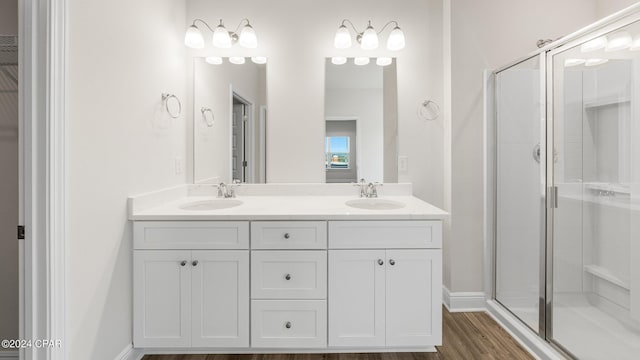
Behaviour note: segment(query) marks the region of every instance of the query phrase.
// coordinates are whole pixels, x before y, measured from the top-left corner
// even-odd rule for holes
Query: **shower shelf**
[[[601,107],[613,105],[617,105],[630,102],[630,98],[626,96],[624,97],[614,96],[606,97],[587,102],[584,103],[584,109],[593,109]]]
[[[602,266],[596,265],[590,264],[592,265],[584,265],[584,271],[590,274],[599,278],[607,281],[617,286],[630,291],[630,285],[628,281],[624,281],[614,274],[609,270]]]

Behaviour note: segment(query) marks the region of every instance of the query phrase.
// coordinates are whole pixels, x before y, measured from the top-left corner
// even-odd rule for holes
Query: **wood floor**
[[[263,354],[241,355],[146,355],[142,360],[443,360],[487,360],[502,359],[507,360],[534,359],[503,329],[485,313],[450,313],[443,308],[443,345],[437,348],[438,353],[382,353],[360,354]]]

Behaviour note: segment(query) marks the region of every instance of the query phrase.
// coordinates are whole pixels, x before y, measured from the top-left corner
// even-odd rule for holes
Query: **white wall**
[[[67,305],[67,350],[69,360],[113,360],[132,340],[132,230],[127,218],[126,200],[127,196],[184,183],[185,175],[174,172],[174,158],[186,158],[186,117],[171,120],[161,110],[161,92],[171,92],[180,97],[186,107],[186,62],[183,38],[185,26],[185,5],[183,0],[144,0],[128,1],[68,0],[68,10],[69,162],[69,214]]]
[[[263,87],[265,74],[263,65],[257,65],[248,60],[244,65],[236,65],[228,63],[226,58],[224,64],[218,65],[211,65],[205,62],[203,58],[196,58],[194,65],[195,76],[194,87],[194,108],[195,120],[194,151],[195,183],[208,182],[212,179],[229,183],[232,181],[231,162],[232,153],[231,146],[231,120],[232,106],[231,89],[248,101],[253,104],[253,119],[256,130],[259,123],[259,110],[261,105],[266,105]],[[201,107],[212,108],[215,120],[211,128],[202,120]]]
[[[338,55],[347,56],[396,56],[398,73],[399,154],[409,156],[410,169],[398,180],[413,182],[416,195],[441,207],[444,197],[443,178],[444,126],[442,120],[427,123],[416,118],[417,105],[428,98],[442,104],[442,5],[440,0],[405,0],[402,6],[384,0],[328,1],[296,1],[276,0],[267,2],[252,0],[213,3],[205,0],[188,0],[188,19],[201,18],[214,25],[221,17],[229,28],[234,28],[243,17],[249,18],[258,35],[259,48],[254,50],[238,48],[222,50],[209,47],[194,54],[223,56],[236,55],[248,56],[260,54],[268,56],[267,85],[269,116],[267,131],[267,182],[324,182],[324,74],[325,58]],[[369,18],[379,30],[388,20],[398,20],[407,37],[407,47],[399,52],[390,52],[383,46],[373,51],[363,51],[356,47],[348,50],[338,50],[333,47],[333,37],[343,18],[348,18],[362,29]],[[287,158],[286,163],[277,160]],[[386,32],[381,40],[386,41]],[[294,133],[296,137],[285,137]]]
[[[16,339],[18,335],[18,242],[16,238],[16,227],[18,223],[18,101],[17,85],[5,76],[0,76],[0,90],[15,90],[15,92],[7,93],[0,93],[0,165],[3,170],[0,174],[0,225],[0,290],[0,339]],[[0,4],[0,35],[18,35],[18,0],[2,0]],[[4,351],[0,347],[0,352]]]
[[[451,145],[452,160],[451,171],[451,236],[445,243],[445,286],[454,292],[483,291],[483,158],[483,97],[482,76],[484,69],[493,69],[524,56],[535,50],[537,39],[555,39],[573,32],[597,20],[596,9],[593,0],[582,0],[558,1],[544,0],[532,2],[528,1],[496,0],[483,1],[467,0],[444,0],[451,4],[451,38],[446,40],[451,43],[451,92],[447,94],[451,100],[451,122],[452,126]]]

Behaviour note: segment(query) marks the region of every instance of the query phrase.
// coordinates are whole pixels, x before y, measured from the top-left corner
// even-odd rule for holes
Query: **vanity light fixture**
[[[620,31],[610,36],[604,51],[610,52],[627,49],[631,46],[633,41],[631,36],[628,32],[624,31]]]
[[[587,61],[584,59],[578,59],[568,58],[570,59],[565,59],[564,64],[565,67],[571,67],[580,65],[585,63]]]
[[[589,67],[591,66],[595,66],[603,64],[609,61],[610,60],[606,59],[595,58],[593,59],[587,59],[585,62],[585,66]]]
[[[606,36],[603,36],[596,38],[585,43],[581,45],[581,52],[590,52],[604,48],[607,46],[608,40]]]
[[[237,43],[241,46],[247,48],[255,48],[258,46],[256,33],[248,19],[245,18],[240,21],[236,31],[228,31],[225,27],[221,18],[219,25],[214,29],[207,23],[203,20],[199,19],[195,19],[192,24],[187,30],[185,34],[185,45],[188,47],[198,49],[204,48],[204,39],[202,33],[196,23],[204,24],[213,34],[212,41],[214,47],[221,48],[229,48]]]
[[[229,62],[233,64],[240,65],[245,64],[246,61],[244,57],[229,57]]]
[[[376,60],[376,65],[381,66],[387,66],[391,64],[393,60],[389,57],[378,57]]]
[[[267,58],[263,56],[255,56],[251,57],[252,62],[256,64],[266,64],[267,62]]]
[[[342,65],[347,63],[347,58],[345,57],[332,57],[331,60],[332,64],[337,65]]]
[[[223,63],[223,59],[221,57],[217,57],[214,56],[210,57],[206,57],[205,60],[208,64],[215,65],[219,65]]]
[[[367,57],[357,57],[355,58],[354,59],[354,64],[357,65],[361,66],[366,65],[370,63],[370,59]]]
[[[346,24],[349,24],[356,34],[356,40],[360,45],[361,49],[370,50],[378,48],[379,44],[379,40],[378,35],[382,33],[389,25],[393,24],[395,26],[390,33],[386,45],[388,50],[395,51],[403,49],[405,46],[405,39],[403,31],[400,28],[397,21],[390,21],[382,27],[380,31],[376,32],[370,21],[363,32],[358,31],[351,21],[347,19],[344,19],[336,32],[334,39],[334,46],[339,49],[344,49],[352,47],[352,41],[350,32]]]

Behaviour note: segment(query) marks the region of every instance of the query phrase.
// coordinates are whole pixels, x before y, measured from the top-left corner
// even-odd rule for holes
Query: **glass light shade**
[[[204,48],[204,39],[199,29],[195,25],[191,25],[187,30],[185,34],[185,38],[184,42],[187,47],[198,49]]]
[[[247,24],[243,28],[240,33],[239,38],[239,43],[242,47],[249,48],[257,48],[258,45],[256,32],[251,25]]]
[[[608,59],[601,59],[597,58],[595,59],[587,59],[585,62],[585,66],[595,66],[603,64],[609,61]]]
[[[206,57],[205,60],[208,64],[215,65],[219,65],[223,63],[223,59],[220,57]]]
[[[246,61],[244,57],[229,57],[229,62],[233,64],[240,65],[245,64]]]
[[[347,58],[345,57],[332,57],[331,60],[332,64],[337,65],[342,65],[346,63],[347,62]]]
[[[376,59],[376,64],[379,66],[387,66],[391,64],[392,62],[392,58],[388,57],[380,57]]]
[[[369,25],[362,35],[361,42],[361,48],[365,50],[370,50],[378,48],[379,42],[378,37],[376,32],[371,25]]]
[[[232,43],[230,35],[226,28],[221,24],[214,29],[213,38],[213,45],[218,48],[230,48],[232,45]]]
[[[253,56],[255,57],[251,57],[252,62],[256,64],[263,64],[267,63],[267,58],[263,56]]]
[[[640,36],[637,36],[633,41],[629,49],[629,50],[633,51],[637,51],[640,50]]]
[[[361,66],[369,64],[370,60],[368,57],[358,57],[354,58],[354,64],[357,65]]]
[[[589,41],[581,45],[581,51],[584,52],[589,52],[601,49],[606,47],[608,42],[607,38],[606,36],[602,36],[595,39]]]
[[[622,50],[629,48],[632,44],[633,40],[629,33],[625,31],[621,31],[610,36],[607,44],[604,50],[608,52]]]
[[[349,48],[352,46],[352,42],[351,35],[345,25],[341,25],[337,31],[334,40],[334,46],[339,49],[344,49]]]
[[[387,49],[393,51],[397,51],[403,49],[405,46],[405,39],[404,34],[400,28],[396,26],[391,32],[388,38],[387,43]]]
[[[564,66],[567,67],[571,67],[583,64],[587,61],[584,59],[566,59],[564,63]]]

